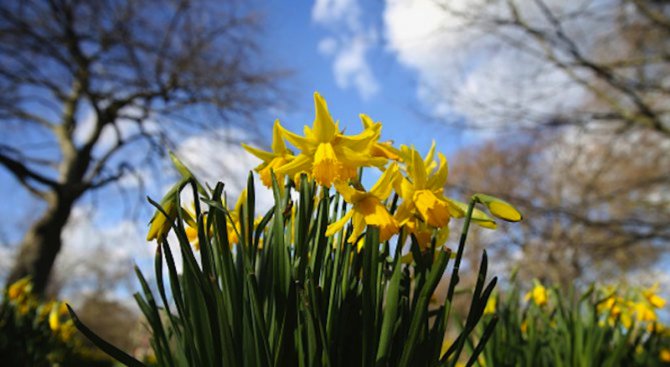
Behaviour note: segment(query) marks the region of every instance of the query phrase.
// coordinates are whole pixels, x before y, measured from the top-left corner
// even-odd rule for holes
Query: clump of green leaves
[[[29,366],[33,367],[62,366],[112,366],[114,361],[98,350],[84,345],[83,341],[77,333],[72,321],[68,319],[65,304],[56,300],[44,301],[39,299],[32,291],[32,284],[29,278],[23,278],[11,285],[2,292],[2,300],[0,304],[0,361],[7,366]]]
[[[499,319],[498,325],[483,353],[483,364],[490,366],[566,366],[574,367],[601,366],[670,366],[670,332],[657,318],[654,309],[664,306],[665,302],[649,289],[644,290],[628,289],[621,287],[601,287],[593,285],[581,295],[572,290],[562,290],[556,287],[546,288],[537,282],[532,289],[522,298],[517,282],[506,294],[499,294],[490,302],[485,319],[494,315]]]
[[[179,194],[171,195],[171,208],[177,208],[173,228],[184,267],[178,271],[173,252],[165,236],[159,239],[155,260],[156,292],[152,290],[144,275],[138,270],[142,291],[134,295],[152,332],[152,346],[160,366],[317,366],[420,366],[455,365],[458,360],[473,365],[492,331],[496,319],[486,321],[483,334],[473,349],[466,349],[469,335],[479,325],[488,299],[496,283],[496,278],[486,283],[487,255],[483,254],[466,321],[453,344],[444,345],[445,333],[449,326],[451,309],[467,232],[477,198],[470,202],[456,253],[434,243],[423,250],[413,235],[408,246],[412,260],[403,255],[402,235],[385,242],[380,241],[378,228],[370,225],[361,237],[362,247],[347,243],[351,225],[332,236],[326,236],[326,228],[348,210],[339,193],[332,194],[303,176],[297,190],[290,181],[282,188],[273,177],[274,206],[260,219],[255,218],[255,187],[250,174],[246,190],[246,199],[233,213],[224,203],[223,183],[207,191],[194,180],[181,180],[177,192],[191,186],[196,198],[192,214],[182,208]],[[77,320],[78,327],[103,349],[125,364],[139,367],[141,363],[98,338]],[[435,304],[436,289],[453,257],[448,293]],[[199,251],[195,251],[187,233],[187,226],[196,226]],[[231,246],[230,221],[240,224],[235,233],[236,246]],[[397,199],[386,202],[392,213]],[[164,207],[155,203],[160,212]]]

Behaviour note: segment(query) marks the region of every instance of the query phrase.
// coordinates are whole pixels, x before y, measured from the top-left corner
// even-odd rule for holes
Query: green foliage
[[[599,288],[593,285],[583,294],[575,294],[574,290],[566,291],[556,288],[546,289],[538,283],[522,300],[517,283],[505,296],[498,295],[494,302],[497,306],[495,312],[499,322],[483,354],[483,366],[563,366],[576,367],[599,366],[670,366],[670,335],[662,324],[657,320],[653,310],[656,305],[662,307],[664,301],[653,303],[655,295],[643,292],[631,292],[613,288]]]
[[[24,366],[28,367],[55,366],[113,366],[113,361],[109,357],[97,350],[84,346],[83,340],[79,338],[72,322],[65,319],[64,306],[61,302],[54,301],[42,302],[31,291],[32,285],[27,277],[15,283],[3,292],[3,298],[0,307],[0,360],[3,366]]]
[[[469,221],[467,217],[457,252],[453,257],[450,250],[433,245],[422,251],[415,237],[411,240],[412,263],[403,262],[402,243],[380,242],[378,229],[371,225],[362,237],[360,248],[345,242],[353,229],[349,226],[332,236],[326,236],[326,227],[345,214],[347,205],[337,192],[333,195],[303,176],[293,201],[291,182],[281,189],[273,177],[275,205],[259,220],[254,218],[255,191],[251,174],[247,186],[246,201],[232,213],[223,202],[223,184],[219,184],[204,198],[194,181],[186,181],[178,190],[190,186],[196,198],[193,216],[183,209],[178,195],[174,195],[178,212],[172,228],[178,241],[183,268],[178,272],[173,252],[165,237],[160,240],[155,259],[156,292],[152,290],[144,275],[137,271],[142,288],[135,296],[152,333],[152,345],[158,366],[352,366],[450,366],[462,359],[473,363],[485,342],[485,337],[474,352],[464,349],[466,338],[479,323],[489,296],[495,285],[495,279],[486,284],[487,258],[484,252],[466,324],[456,341],[443,354],[443,341],[450,319],[450,312]],[[450,291],[437,307],[430,301],[436,297],[435,291],[452,257],[455,263],[450,281]],[[101,340],[92,340],[103,349],[128,365],[143,365]],[[186,225],[197,225],[199,252],[194,251]],[[81,323],[77,322],[78,327],[95,339]],[[484,326],[491,332],[494,321]],[[387,203],[394,211],[395,199]],[[470,216],[475,203],[474,199],[469,206]],[[229,223],[237,222],[233,233]],[[233,236],[238,244],[232,247]]]

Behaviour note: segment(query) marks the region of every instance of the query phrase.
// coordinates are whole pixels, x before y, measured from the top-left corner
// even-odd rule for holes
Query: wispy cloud
[[[379,84],[371,68],[367,57],[370,50],[377,41],[377,32],[371,27],[364,27],[361,19],[362,15],[362,9],[356,0],[317,0],[312,9],[312,21],[325,27],[333,32],[333,36],[324,38],[319,42],[318,49],[321,54],[333,60],[333,73],[337,86],[343,89],[355,88],[362,98],[369,99],[379,92]]]
[[[384,37],[387,49],[395,55],[399,63],[416,72],[418,76],[417,97],[436,114],[444,116],[459,115],[474,123],[490,126],[512,120],[517,123],[530,122],[534,117],[530,112],[539,116],[576,107],[584,98],[583,91],[563,73],[530,55],[502,42],[500,38],[488,30],[466,23],[465,18],[454,14],[474,14],[478,16],[505,17],[507,10],[503,3],[499,6],[484,0],[452,0],[447,3],[453,12],[446,11],[434,0],[386,0],[384,14]],[[527,12],[528,19],[536,19],[538,15],[532,13],[533,5],[524,6],[525,1],[521,0],[519,7]],[[514,111],[522,111],[518,106],[523,106],[525,115],[514,115]],[[565,6],[557,1],[552,6]],[[507,36],[515,37],[520,35],[508,34]]]

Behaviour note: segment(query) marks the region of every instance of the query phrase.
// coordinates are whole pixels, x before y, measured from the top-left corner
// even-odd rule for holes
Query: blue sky
[[[262,128],[268,144],[273,120],[279,118],[286,127],[301,133],[302,126],[311,124],[314,116],[312,92],[318,91],[326,98],[332,115],[347,132],[355,133],[361,130],[358,114],[364,113],[383,124],[382,140],[392,140],[397,144],[412,144],[425,152],[433,140],[448,159],[482,135],[458,130],[426,117],[436,113],[453,120],[475,120],[499,117],[494,110],[485,110],[486,100],[499,102],[502,96],[528,108],[546,112],[567,109],[582,96],[573,90],[565,89],[553,96],[537,98],[515,82],[535,70],[533,63],[508,53],[489,54],[486,42],[477,49],[467,33],[436,35],[435,26],[453,21],[434,8],[434,2],[427,0],[410,2],[378,1],[366,2],[354,0],[280,1],[263,1],[257,10],[262,17],[263,35],[261,39],[262,59],[271,68],[290,70],[294,73],[285,82],[288,106],[270,106],[260,113],[258,125]],[[114,243],[116,256],[122,260],[129,258],[141,262],[151,254],[152,247],[142,239],[152,208],[144,202],[138,202],[136,194],[120,199],[117,189],[108,189],[81,201],[66,241],[80,244],[66,250],[81,257],[92,236],[108,237],[107,243]],[[5,214],[0,229],[0,241],[18,242],[30,219],[34,220],[42,208],[22,190],[4,170],[0,170],[0,188],[5,195],[3,205],[7,208],[20,208],[10,215]],[[244,176],[257,162],[238,148],[239,152],[225,151],[241,166],[235,166],[242,174],[238,177],[223,176],[215,169],[213,177],[227,182]],[[167,172],[173,172],[167,163],[163,181],[144,188],[152,198],[159,199],[172,179]],[[119,204],[123,199],[142,209],[138,217],[128,218],[126,208]],[[543,80],[552,86],[565,81],[555,74],[545,72]],[[458,105],[432,103],[446,100],[455,93]],[[120,234],[133,226],[138,230],[133,236]],[[468,4],[467,0],[453,0],[454,4]],[[192,146],[198,147],[199,140],[190,140]],[[0,268],[4,256],[0,252]],[[104,210],[92,210],[95,205]],[[517,67],[522,61],[524,69]]]
[[[394,54],[384,46],[383,2],[370,2],[368,6],[356,5],[360,10],[359,21],[366,20],[361,32],[370,35],[363,62],[369,73],[370,83],[377,87],[359,87],[353,80],[363,72],[355,71],[349,73],[349,83],[345,85],[338,84],[338,73],[335,69],[335,56],[319,50],[325,40],[338,40],[341,49],[357,35],[343,23],[348,21],[335,19],[332,23],[319,22],[314,16],[314,4],[304,1],[296,2],[289,6],[284,2],[275,1],[267,3],[263,10],[266,24],[264,43],[270,59],[276,62],[275,67],[292,69],[296,74],[290,81],[291,90],[297,92],[291,102],[295,109],[268,118],[267,124],[269,128],[272,118],[280,118],[281,122],[294,130],[301,130],[302,125],[311,124],[313,117],[312,93],[317,90],[327,99],[332,116],[349,132],[360,131],[359,113],[365,113],[384,124],[382,140],[392,140],[398,144],[413,144],[420,148],[428,149],[432,140],[437,140],[438,148],[449,155],[462,146],[461,133],[438,122],[430,121],[421,115],[430,112],[418,101],[416,90],[417,79],[416,72],[398,63]],[[361,65],[352,65],[353,69],[360,69]],[[374,88],[375,92],[366,92],[367,88]]]

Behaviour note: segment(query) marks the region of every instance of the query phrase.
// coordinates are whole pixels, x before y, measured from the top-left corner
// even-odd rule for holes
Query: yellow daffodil
[[[670,362],[670,348],[664,348],[660,350],[659,357],[660,361],[665,362]]]
[[[277,169],[278,174],[287,174],[292,177],[303,172],[309,173],[318,184],[329,187],[337,180],[345,181],[356,177],[358,167],[371,166],[383,167],[388,160],[383,157],[374,157],[371,152],[372,148],[379,138],[379,129],[366,129],[358,135],[350,136],[343,135],[328,111],[326,102],[319,94],[315,92],[315,118],[312,128],[304,127],[304,136],[300,136],[279,126],[282,135],[292,144],[300,150],[300,154],[288,163]]]
[[[642,293],[648,302],[655,308],[663,308],[666,302],[664,298],[658,296],[659,284],[657,283],[651,287],[643,290]]]
[[[239,243],[240,240],[238,235],[241,227],[240,224],[240,210],[243,204],[245,204],[247,200],[247,191],[243,190],[238,198],[238,199],[233,210],[229,212],[231,218],[228,218],[226,223],[228,240],[230,246]]]
[[[273,135],[272,139],[271,152],[269,152],[262,150],[243,144],[244,149],[264,162],[255,168],[255,171],[258,172],[262,183],[267,187],[272,187],[272,179],[271,172],[274,171],[279,185],[283,188],[284,179],[277,174],[278,168],[285,165],[290,162],[295,158],[290,150],[286,146],[283,139],[281,128],[279,120],[275,120],[273,128]]]
[[[183,208],[184,218],[186,223],[185,230],[188,240],[197,252],[200,248],[198,232],[198,227],[195,213],[194,204],[191,209]],[[212,234],[211,227],[209,231],[210,238]]]
[[[481,194],[477,194],[476,196],[478,200],[486,206],[489,210],[491,214],[498,218],[511,222],[517,222],[522,220],[522,216],[520,212],[513,206],[505,201],[495,197],[488,195]]]
[[[147,241],[151,241],[155,239],[159,240],[166,236],[170,229],[178,213],[176,202],[177,202],[177,197],[181,188],[184,184],[187,178],[182,178],[182,180],[173,186],[160,202],[161,207],[165,213],[157,209],[150,221],[150,227],[146,239]]]
[[[398,161],[402,161],[400,153],[397,149],[393,147],[391,142],[375,142],[371,149],[371,155],[374,157],[381,157],[392,160]],[[368,116],[364,114],[360,114],[360,118],[362,122],[364,130],[372,130],[378,137],[381,133],[382,126],[381,122],[375,122]]]
[[[65,302],[56,302],[51,308],[49,315],[48,321],[50,329],[54,332],[58,332],[61,327],[61,319],[68,314],[67,308]]]
[[[657,316],[652,306],[648,302],[644,301],[634,302],[632,305],[636,318],[638,322],[654,322],[657,320]]]
[[[527,293],[524,297],[526,301],[532,300],[536,305],[541,306],[546,305],[548,300],[548,296],[546,288],[538,282],[536,282],[532,290]]]
[[[351,218],[353,225],[353,231],[347,241],[353,244],[363,232],[366,225],[371,225],[378,226],[380,230],[380,240],[385,241],[398,232],[399,228],[398,224],[394,218],[390,214],[382,202],[390,195],[392,188],[392,184],[398,171],[397,165],[393,164],[384,172],[369,192],[367,192],[350,187],[347,183],[340,181],[335,182],[336,188],[346,202],[353,204],[353,208],[348,211],[341,219],[329,225],[325,235],[330,236],[342,229]]]
[[[440,240],[446,241],[448,234],[448,224],[451,217],[461,217],[465,214],[460,207],[443,195],[443,189],[446,183],[448,172],[447,161],[443,154],[439,154],[440,166],[433,163],[434,147],[434,142],[425,160],[414,148],[402,147],[402,155],[407,167],[407,177],[398,176],[394,183],[395,189],[398,194],[403,200],[396,213],[396,218],[410,233],[414,234],[422,248],[428,245],[434,229],[441,229]]]
[[[19,299],[22,295],[30,293],[32,289],[31,277],[24,277],[13,283],[9,286],[8,291],[8,300],[13,301]]]
[[[497,299],[495,296],[491,295],[488,299],[484,309],[484,314],[494,314],[496,311],[497,303]]]

